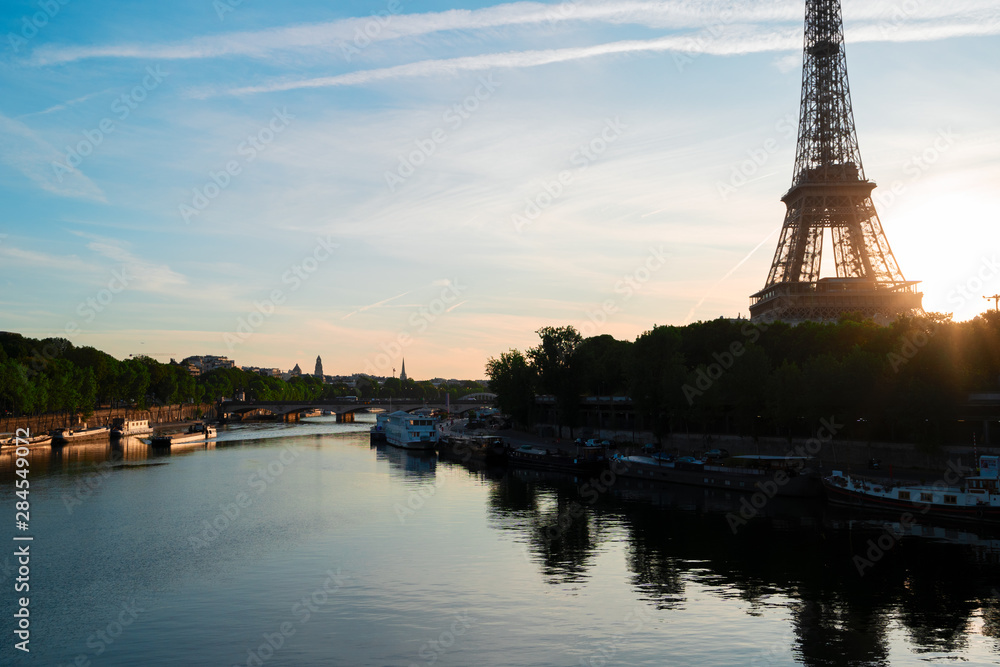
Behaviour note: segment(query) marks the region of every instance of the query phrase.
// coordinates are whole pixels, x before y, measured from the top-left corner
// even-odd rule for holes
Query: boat
[[[217,433],[216,429],[210,425],[203,424],[198,424],[190,425],[186,432],[171,434],[159,434],[151,437],[149,441],[150,445],[159,447],[205,441],[215,437]]]
[[[612,462],[613,470],[620,476],[661,482],[693,485],[754,493],[763,490],[768,496],[813,497],[822,496],[823,489],[815,459],[795,456],[744,455],[728,457],[721,460],[704,460],[687,457],[675,458],[662,453],[651,456],[615,456]]]
[[[438,440],[438,431],[436,427],[436,420],[429,417],[419,416],[402,411],[397,411],[388,415],[385,422],[384,430],[386,442],[390,445],[404,449],[432,450],[436,448]]]
[[[441,435],[439,439],[438,452],[442,458],[463,463],[476,463],[490,465],[504,464],[507,454],[507,447],[502,438],[494,436],[472,435],[457,435],[446,433]]]
[[[861,507],[876,510],[888,510],[951,519],[974,521],[1000,521],[1000,492],[998,476],[1000,457],[991,455],[979,456],[979,474],[962,478],[958,470],[952,466],[944,475],[943,479],[932,484],[914,484],[897,481],[868,479],[836,471],[822,480],[829,501],[834,504]]]
[[[370,428],[370,440],[373,442],[386,442],[386,425],[388,421],[389,413],[382,412],[376,415],[376,424]]]
[[[545,448],[528,445],[523,445],[517,448],[508,448],[506,454],[508,464],[514,466],[535,468],[582,474],[598,473],[606,467],[607,463],[603,447],[596,447],[576,444],[576,453],[566,453],[558,451],[551,451]]]
[[[51,444],[52,436],[46,433],[33,436],[29,438],[20,438],[16,435],[12,435],[0,443],[3,447],[14,446],[37,446]]]
[[[86,428],[84,424],[84,428],[79,430],[75,430],[68,428],[61,428],[51,429],[48,434],[51,438],[51,445],[56,446],[60,446],[68,444],[72,441],[80,441],[107,437],[111,430],[107,427]]]
[[[111,439],[118,439],[129,436],[142,435],[152,433],[153,429],[149,424],[148,419],[144,420],[136,420],[128,421],[123,418],[115,418],[112,423],[110,434]]]

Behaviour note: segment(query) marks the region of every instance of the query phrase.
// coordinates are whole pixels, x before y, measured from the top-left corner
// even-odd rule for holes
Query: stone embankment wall
[[[755,454],[780,456],[795,455],[799,448],[807,454],[813,454],[822,461],[824,470],[840,469],[863,473],[888,475],[890,464],[893,470],[903,472],[911,471],[930,474],[948,469],[949,463],[966,468],[974,466],[975,457],[972,445],[953,444],[934,448],[921,447],[914,444],[840,440],[820,437],[814,439],[761,437],[757,438],[723,435],[673,434],[662,443],[661,450],[682,456],[686,455],[699,456],[706,451],[717,448],[724,448],[732,455],[750,455]],[[647,432],[617,431],[606,429],[600,431],[599,438],[636,444],[622,448],[638,453],[642,443],[656,443],[655,435]],[[535,428],[538,434],[548,438],[555,438],[556,430],[554,426],[541,425]],[[598,437],[596,429],[576,429],[576,436],[585,438]],[[979,454],[1000,454],[1000,448],[979,447],[974,451]],[[880,472],[869,472],[868,463],[872,458],[881,460]],[[566,443],[569,435],[568,429],[563,429],[561,443]]]
[[[20,428],[29,428],[32,434],[41,434],[55,428],[80,428],[109,426],[114,417],[124,417],[130,420],[148,419],[151,424],[161,424],[173,422],[190,421],[214,416],[215,405],[211,404],[183,404],[185,405],[155,406],[145,410],[117,408],[96,410],[91,417],[84,419],[78,414],[54,414],[26,417],[7,417],[0,419],[0,433],[11,433]]]

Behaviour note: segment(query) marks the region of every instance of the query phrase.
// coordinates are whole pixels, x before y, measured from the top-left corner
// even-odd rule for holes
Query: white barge
[[[942,479],[932,484],[915,484],[889,480],[873,480],[852,476],[841,471],[833,471],[832,475],[822,480],[830,503],[875,509],[899,511],[916,514],[954,519],[977,521],[1000,521],[1000,492],[998,474],[1000,457],[983,455],[979,459],[979,474],[962,478],[954,468],[946,472]]]
[[[435,419],[400,411],[389,414],[385,421],[384,430],[386,442],[390,445],[404,449],[431,450],[436,448],[438,440],[438,432]]]

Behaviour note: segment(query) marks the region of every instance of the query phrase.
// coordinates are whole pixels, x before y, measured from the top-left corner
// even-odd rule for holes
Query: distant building
[[[402,381],[406,381],[407,377],[405,369],[405,358],[403,358],[402,363],[400,375],[399,379]]]
[[[323,379],[324,375],[323,370],[322,361],[320,356],[317,356],[314,373],[314,376],[318,378]]]
[[[303,374],[298,364],[297,363],[291,371],[290,370],[290,375],[293,377],[299,377]]]
[[[235,368],[235,362],[224,356],[205,355],[203,356],[194,356],[188,357],[181,361],[180,365],[185,366],[191,374],[196,376],[207,373],[218,368]]]

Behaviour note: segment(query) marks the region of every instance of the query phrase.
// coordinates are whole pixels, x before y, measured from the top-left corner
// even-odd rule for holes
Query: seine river
[[[321,418],[295,425],[240,426],[222,430],[217,445],[178,446],[158,457],[136,440],[114,450],[108,444],[35,450],[30,457],[30,593],[14,593],[18,567],[14,540],[0,557],[5,625],[2,663],[46,665],[378,666],[837,665],[1000,664],[1000,541],[997,536],[928,526],[907,530],[891,523],[832,514],[821,505],[771,502],[745,525],[730,525],[742,496],[691,488],[644,488],[618,479],[598,495],[582,487],[587,481],[527,471],[485,472],[369,444],[365,424],[339,425]],[[13,460],[6,450],[0,460],[9,539],[16,534]],[[15,649],[16,599],[30,594],[30,655]]]

